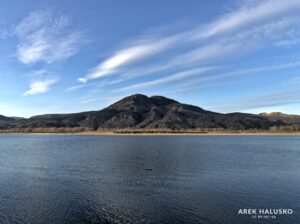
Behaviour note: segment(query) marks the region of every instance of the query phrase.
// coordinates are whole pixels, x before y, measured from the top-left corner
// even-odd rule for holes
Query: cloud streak
[[[132,85],[127,87],[116,90],[116,92],[124,91],[137,90],[143,89],[145,88],[149,88],[149,87],[158,85],[172,82],[185,79],[192,76],[198,75],[202,73],[206,72],[213,69],[212,67],[209,67],[205,68],[198,68],[187,70],[180,72],[174,74],[166,77],[150,81]]]
[[[260,24],[264,22],[268,22],[272,19],[281,16],[285,15],[287,13],[296,12],[300,9],[300,5],[298,0],[288,0],[284,1],[276,0],[269,0],[265,1],[257,1],[260,3],[254,2],[257,4],[250,4],[242,6],[241,8],[223,16],[219,19],[206,26],[198,35],[193,38],[210,38],[217,35],[224,34],[228,32],[234,32],[239,29],[243,29],[250,26],[254,26]]]
[[[145,43],[128,47],[129,48],[122,49],[117,52],[107,59],[101,63],[94,69],[86,77],[82,77],[77,80],[84,83],[91,79],[100,78],[108,75],[114,73],[118,69],[128,65],[133,64],[146,58],[156,54],[168,48],[179,39],[179,36],[175,36],[166,38],[153,42],[144,40]]]
[[[300,91],[297,89],[292,89],[294,90],[289,90],[267,94],[262,95],[253,97],[240,99],[233,102],[229,104],[220,104],[217,106],[209,107],[217,111],[229,112],[238,111],[243,111],[251,109],[263,108],[276,106],[292,104],[299,103],[300,101]]]

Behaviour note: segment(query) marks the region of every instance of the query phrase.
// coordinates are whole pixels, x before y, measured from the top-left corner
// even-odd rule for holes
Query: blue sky
[[[39,114],[52,113],[67,113],[101,109],[125,96],[136,93],[151,95],[162,95],[207,109],[225,113],[237,111],[254,113],[278,111],[300,115],[300,0],[262,0],[238,1],[214,0],[207,1],[191,0],[184,1],[158,0],[145,1],[135,0],[91,0],[87,1],[73,0],[39,0],[23,1],[0,1],[0,114],[11,116],[23,116],[28,117]]]

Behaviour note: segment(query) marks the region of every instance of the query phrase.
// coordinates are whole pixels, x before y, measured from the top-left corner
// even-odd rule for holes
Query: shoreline
[[[254,133],[248,132],[202,132],[158,132],[154,133],[148,132],[124,132],[104,131],[90,131],[86,132],[82,132],[74,133],[68,132],[64,133],[46,132],[45,133],[39,132],[33,132],[29,133],[23,132],[6,132],[0,133],[0,135],[48,135],[77,136],[112,136],[300,136],[300,132],[252,132]]]

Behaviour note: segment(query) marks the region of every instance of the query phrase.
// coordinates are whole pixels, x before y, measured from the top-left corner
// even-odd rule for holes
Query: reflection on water
[[[168,136],[44,136],[22,135],[0,135],[0,223],[52,223],[191,223],[203,223],[214,224],[229,223],[300,223],[300,137],[252,137]],[[290,208],[294,210],[293,215],[280,216],[275,220],[260,220],[245,216],[237,215],[239,208]]]

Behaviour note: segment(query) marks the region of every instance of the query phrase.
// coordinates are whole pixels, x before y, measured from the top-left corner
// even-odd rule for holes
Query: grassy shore
[[[0,131],[0,134],[21,134],[28,135],[26,134],[39,135],[128,135],[143,136],[147,135],[158,136],[164,135],[177,136],[232,136],[300,136],[300,132],[275,132],[267,131],[263,130],[263,131],[258,130],[252,131],[212,131],[190,130],[145,130],[141,129],[129,130],[117,129],[119,130],[109,130],[87,131],[79,131],[75,132],[65,131],[59,130],[61,131],[53,131],[55,130],[50,131],[44,130],[45,131],[38,130],[40,131],[20,131],[18,132],[14,131],[12,132],[8,130]]]
[[[75,135],[124,135],[145,136],[149,136],[147,135],[154,136],[160,136],[164,135],[175,136],[300,136],[300,132],[288,132],[290,133],[284,132],[278,132],[274,133],[270,132],[257,132],[253,133],[249,132],[112,132],[103,132],[95,131],[93,132],[89,132],[75,133]]]

